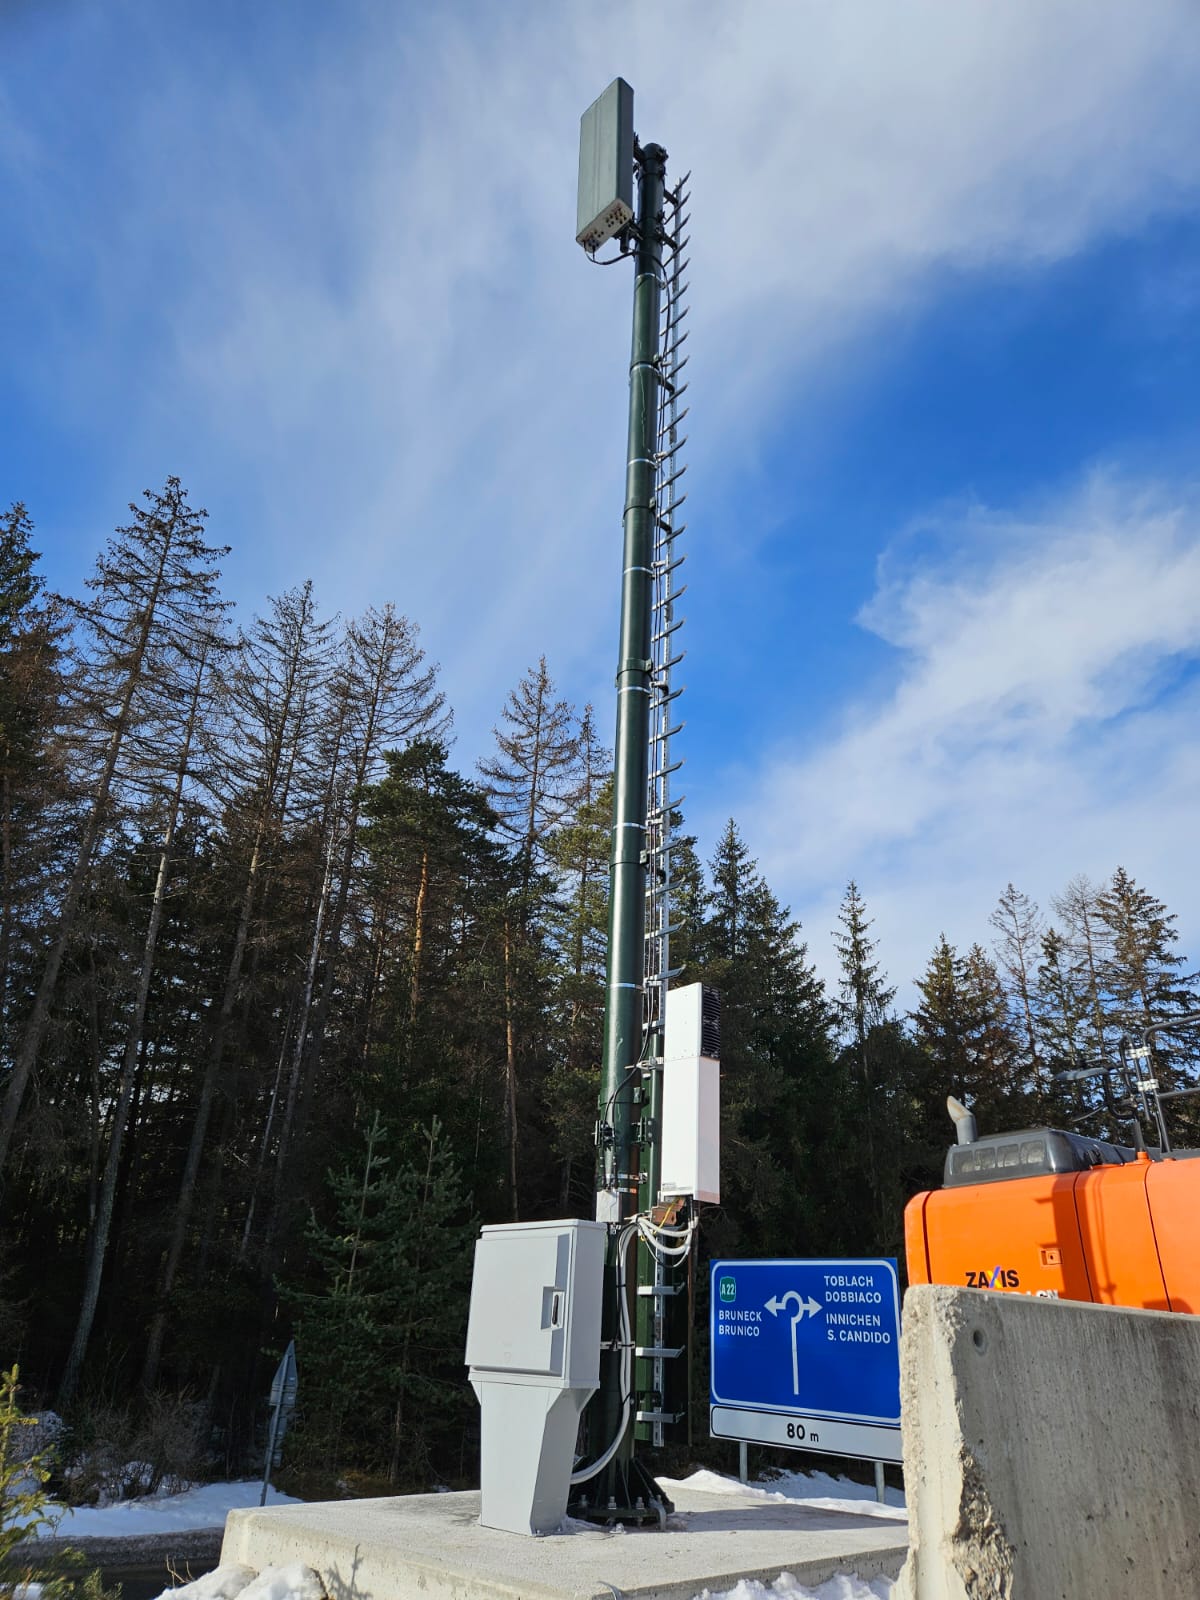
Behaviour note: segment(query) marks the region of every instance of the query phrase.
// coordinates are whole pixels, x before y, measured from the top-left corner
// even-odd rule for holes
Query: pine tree
[[[0,1052],[6,1064],[12,1062],[13,1032],[29,1002],[39,944],[41,913],[60,863],[63,825],[70,818],[62,748],[56,737],[59,703],[64,691],[62,656],[65,629],[62,604],[49,598],[37,567],[39,557],[29,544],[34,524],[19,501],[0,520]]]
[[[371,609],[347,627],[341,659],[321,700],[325,737],[319,744],[319,759],[327,774],[315,835],[321,842],[318,886],[313,882],[313,920],[304,974],[294,1012],[294,1039],[275,1155],[272,1217],[265,1243],[269,1249],[281,1220],[285,1174],[293,1145],[303,1139],[331,1009],[339,981],[345,978],[338,956],[360,847],[359,828],[362,794],[383,769],[386,749],[444,729],[448,722],[443,694],[437,687],[437,668],[427,663],[414,625],[389,605]]]
[[[169,478],[162,492],[145,491],[146,506],[131,505],[134,521],[116,532],[89,583],[94,598],[82,613],[86,677],[79,677],[74,730],[75,759],[86,784],[87,810],[70,875],[62,895],[39,982],[14,1060],[0,1115],[0,1170],[4,1165],[25,1093],[45,1038],[59,975],[91,868],[106,829],[110,826],[131,750],[143,765],[151,758],[141,734],[178,689],[177,667],[190,642],[207,630],[209,614],[218,600],[216,563],[228,550],[206,545],[201,537],[206,513],[192,509],[177,478]]]
[[[367,845],[378,872],[385,872],[406,903],[409,927],[407,1017],[410,1028],[416,1024],[428,969],[444,962],[454,938],[453,919],[462,906],[463,889],[491,865],[492,855],[487,839],[496,817],[481,789],[449,768],[447,746],[435,737],[415,738],[405,750],[387,752],[387,778],[364,793],[364,810],[369,822]]]
[[[1044,928],[1039,910],[1035,902],[1009,882],[988,921],[999,936],[996,947],[1002,969],[1007,978],[1015,1017],[1021,1031],[1026,1068],[1038,1083],[1044,1076],[1041,1057],[1041,1044],[1036,1016],[1037,965]]]
[[[871,1029],[888,1022],[896,992],[895,987],[888,984],[881,963],[873,959],[879,945],[868,937],[872,923],[866,918],[865,906],[855,882],[851,880],[846,889],[838,919],[843,931],[834,935],[842,974],[839,984],[838,1019],[841,1028],[857,1051],[863,1082],[870,1082],[869,1065],[865,1058],[866,1042]]]
[[[1081,874],[1071,879],[1062,895],[1053,898],[1052,902],[1070,957],[1072,983],[1086,999],[1086,1019],[1083,1025],[1083,1044],[1086,1057],[1097,1061],[1115,1062],[1117,1055],[1113,1028],[1106,1008],[1104,992],[1104,974],[1109,955],[1110,932],[1100,915],[1098,890],[1086,875]]]
[[[195,752],[213,688],[213,658],[222,647],[220,608],[213,607],[208,622],[208,632],[191,641],[195,651],[191,689],[178,714],[162,718],[155,733],[163,748],[175,747],[174,771],[167,791],[160,799],[161,840],[135,995],[126,1027],[122,1063],[109,1129],[103,1176],[98,1189],[88,1248],[86,1275],[74,1337],[59,1388],[59,1404],[65,1406],[72,1400],[79,1380],[99,1300],[102,1273],[108,1249],[125,1136],[133,1100],[174,854],[187,789],[195,780]]]
[[[164,1254],[158,1274],[158,1294],[143,1352],[141,1386],[148,1391],[157,1383],[171,1300],[191,1225],[201,1167],[235,1009],[243,995],[243,979],[255,916],[270,865],[278,859],[289,820],[308,811],[320,776],[314,772],[315,733],[320,703],[319,686],[330,664],[330,625],[319,621],[310,583],[271,601],[269,614],[241,635],[229,678],[231,729],[225,752],[224,800],[228,852],[226,893],[236,913],[219,998],[215,998],[203,1064],[193,1089],[191,1128]]]
[[[974,1087],[973,1097],[979,1105],[1007,1105],[1019,1096],[1019,1048],[1011,1025],[1008,997],[995,963],[979,943],[968,950],[963,973],[963,1000],[969,1024],[967,1047]]]

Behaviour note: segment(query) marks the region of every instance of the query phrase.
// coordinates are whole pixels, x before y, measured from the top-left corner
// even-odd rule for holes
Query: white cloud
[[[1200,36],[1187,0],[1020,0],[954,7],[937,0],[820,5],[785,0],[558,6],[519,0],[503,7],[342,10],[333,48],[299,37],[269,77],[259,55],[181,47],[166,12],[150,27],[140,6],[77,23],[54,57],[82,73],[104,39],[130,35],[129,64],[96,115],[92,184],[58,192],[53,224],[39,232],[46,261],[81,261],[105,315],[82,342],[67,327],[42,376],[85,425],[119,407],[123,436],[111,453],[114,483],[181,471],[236,545],[232,573],[250,602],[311,572],[327,602],[353,611],[385,592],[421,621],[473,748],[507,685],[543,650],[577,693],[602,691],[612,659],[629,274],[587,268],[571,239],[578,112],[617,70],[635,82],[640,133],[659,138],[694,175],[694,427],[698,551],[716,538],[703,519],[703,487],[744,473],[781,397],[803,393],[818,406],[830,351],[936,289],[945,271],[1054,259],[1193,196],[1200,169]],[[47,169],[27,155],[45,222]]]
[[[660,139],[694,175],[693,582],[762,585],[754,526],[714,528],[704,509],[710,489],[733,505],[783,404],[819,409],[848,359],[863,363],[896,318],[979,266],[1025,272],[1194,201],[1200,172],[1200,32],[1189,0],[1022,0],[953,6],[944,0],[567,5],[511,0],[503,6],[338,9],[336,26],[262,73],[262,55],[180,48],[168,9],[56,14],[54,39],[32,80],[93,157],[51,147],[60,122],[22,129],[6,160],[34,224],[13,226],[17,285],[76,279],[92,321],[46,325],[33,381],[110,462],[114,510],[143,483],[179,471],[235,550],[230,572],[246,609],[311,573],[326,605],[350,611],[388,597],[418,620],[456,708],[465,761],[481,748],[507,689],[543,650],[568,693],[607,704],[614,644],[630,274],[588,268],[572,241],[578,112],[617,71],[635,83],[640,135]],[[969,943],[1009,877],[1044,900],[1078,869],[1104,875],[1119,859],[1179,910],[1200,956],[1200,890],[1194,856],[1196,683],[1169,676],[1198,652],[1198,502],[1095,479],[1060,503],[1008,518],[979,508],[911,530],[885,562],[862,623],[895,648],[897,683],[882,700],[851,703],[836,737],[770,752],[758,772],[686,774],[694,821],[732,810],[824,962],[844,880],[859,878],[897,980],[918,973],[938,932]],[[92,102],[79,86],[116,41],[119,79]],[[729,699],[750,706],[759,659],[748,651]]]
[[[771,880],[804,919],[814,952],[822,956],[845,882],[853,876],[867,897],[892,975],[906,983],[921,970],[940,931],[961,945],[988,940],[987,915],[1010,879],[1046,904],[1076,871],[1103,878],[1122,863],[1178,912],[1194,958],[1200,927],[1200,864],[1192,847],[1200,754],[1195,735],[1200,705],[1200,490],[1129,485],[1099,472],[1060,500],[1015,517],[976,508],[911,529],[881,563],[879,587],[859,621],[897,648],[892,689],[876,701],[850,705],[840,731],[808,748],[777,748],[758,773],[741,775],[732,807]]]

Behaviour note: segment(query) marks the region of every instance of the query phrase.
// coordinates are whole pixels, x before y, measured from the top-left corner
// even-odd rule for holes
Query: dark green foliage
[[[825,1196],[819,1184],[798,1181],[798,1174],[823,1159],[831,1125],[826,1119],[832,1083],[831,1015],[823,989],[812,968],[796,924],[765,883],[731,819],[710,866],[712,886],[688,967],[688,977],[714,984],[722,993],[722,1217],[711,1230],[714,1253],[805,1253],[817,1246],[826,1212]]]
[[[468,1417],[461,1356],[465,1332],[465,1309],[478,1219],[471,1214],[461,1175],[436,1119],[424,1130],[410,1129],[408,1158],[394,1158],[378,1115],[367,1132],[360,1161],[327,1178],[335,1207],[328,1225],[313,1219],[308,1231],[309,1256],[320,1287],[289,1294],[297,1314],[297,1359],[310,1397],[289,1447],[309,1464],[333,1475],[351,1466],[385,1475],[391,1484],[409,1488],[426,1483],[437,1461],[446,1459]]]
[[[310,584],[281,595],[224,650],[214,549],[178,481],[169,478],[106,549],[85,605],[45,595],[22,506],[0,519],[0,1005],[0,1146],[4,1146],[0,1337],[40,1393],[78,1384],[70,1421],[115,1433],[133,1458],[251,1473],[261,1464],[263,1394],[286,1338],[299,1337],[302,1411],[287,1456],[327,1492],[340,1472],[414,1487],[471,1480],[476,1412],[461,1362],[474,1222],[591,1214],[612,803],[610,761],[590,709],[577,717],[540,661],[504,703],[494,747],[471,778],[443,740],[448,713],[413,624],[385,605],[349,622],[322,619]],[[838,980],[826,993],[798,926],[731,820],[706,871],[682,816],[673,817],[671,965],[723,992],[723,1202],[701,1212],[702,1254],[900,1254],[905,1200],[938,1180],[950,1132],[946,1094],[968,1099],[985,1129],[1080,1116],[1107,1128],[1099,1093],[1056,1086],[1053,1075],[1097,1059],[1118,1063],[1123,1041],[1196,1005],[1197,981],[1181,961],[1173,914],[1122,870],[1100,887],[1078,877],[1052,902],[1052,925],[1010,884],[991,919],[996,948],[939,941],[903,1018],[858,885],[849,884],[833,936]],[[1169,1083],[1195,1080],[1199,1034],[1164,1034],[1155,1047],[1156,1071]]]

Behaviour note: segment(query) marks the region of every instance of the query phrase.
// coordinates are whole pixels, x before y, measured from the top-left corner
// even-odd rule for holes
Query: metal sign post
[[[711,1364],[710,1431],[714,1437],[846,1456],[878,1462],[901,1461],[899,1379],[900,1294],[895,1260],[805,1260],[714,1261],[711,1270]]]

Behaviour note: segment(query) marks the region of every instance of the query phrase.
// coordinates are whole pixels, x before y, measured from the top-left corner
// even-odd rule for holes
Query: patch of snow
[[[188,1583],[163,1592],[172,1600],[235,1600],[256,1578],[255,1570],[247,1566],[232,1563],[224,1564]]]
[[[238,1595],[237,1600],[325,1600],[325,1591],[321,1580],[314,1570],[299,1562],[287,1566],[266,1568]]]
[[[234,1564],[224,1565],[186,1585],[163,1591],[157,1600],[326,1600],[324,1587],[317,1573],[301,1563],[270,1567],[257,1574],[251,1568]]]
[[[46,1510],[58,1520],[55,1528],[39,1530],[39,1535],[72,1538],[95,1537],[134,1537],[193,1529],[223,1527],[229,1509],[258,1508],[261,1491],[261,1480],[198,1485],[183,1492],[124,1500],[105,1507],[71,1507],[52,1505]],[[272,1489],[268,1493],[267,1506],[299,1503],[293,1498]]]
[[[903,1493],[894,1489],[887,1489],[888,1504],[880,1504],[875,1500],[873,1487],[819,1472],[788,1472],[770,1481],[770,1487],[757,1484],[742,1484],[739,1480],[703,1469],[682,1480],[660,1479],[668,1494],[677,1489],[722,1494],[741,1494],[749,1498],[776,1502],[801,1501],[817,1509],[879,1517],[891,1521],[904,1521],[907,1515]]]
[[[814,1589],[801,1585],[791,1573],[785,1571],[769,1585],[750,1579],[741,1579],[732,1590],[714,1594],[705,1589],[696,1600],[771,1600],[775,1597],[785,1597],[789,1600],[888,1600],[894,1589],[894,1580],[882,1577],[869,1580],[853,1575],[839,1573]]]

